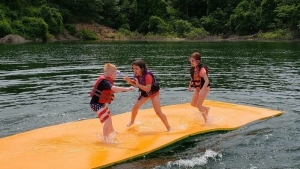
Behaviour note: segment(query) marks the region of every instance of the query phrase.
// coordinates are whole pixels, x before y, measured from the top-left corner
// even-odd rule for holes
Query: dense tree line
[[[209,34],[222,36],[237,35],[243,36],[257,34],[273,36],[271,35],[293,38],[300,38],[300,4],[299,0],[0,0],[0,37],[10,34],[18,34],[30,39],[39,38],[46,39],[50,36],[55,36],[61,33],[65,29],[71,31],[75,31],[70,24],[83,22],[88,23],[98,23],[106,26],[111,27],[124,33],[133,32],[145,35],[154,35],[182,37],[194,39],[200,38]]]

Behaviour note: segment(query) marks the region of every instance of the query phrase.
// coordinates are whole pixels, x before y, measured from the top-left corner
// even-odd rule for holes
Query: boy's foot
[[[108,137],[110,136],[106,137],[104,135],[103,140],[103,142],[108,143],[112,144],[110,143],[116,143],[116,141],[112,138]]]
[[[173,128],[169,127],[167,128],[168,132],[172,131],[172,129]]]
[[[115,134],[118,134],[118,131],[117,133],[115,130],[109,134],[108,137],[113,138],[117,135]]]

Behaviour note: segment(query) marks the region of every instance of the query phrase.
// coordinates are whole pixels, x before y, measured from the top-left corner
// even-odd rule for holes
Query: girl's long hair
[[[199,52],[195,52],[190,55],[190,60],[191,58],[199,61],[197,66],[199,70],[200,70],[200,69],[202,66],[202,61],[201,54]],[[194,67],[192,66],[191,65],[190,70],[191,77],[193,77],[194,73]]]
[[[142,74],[145,74],[147,71],[147,67],[145,63],[142,59],[137,59],[132,63],[132,67],[134,65],[140,67],[142,70]]]

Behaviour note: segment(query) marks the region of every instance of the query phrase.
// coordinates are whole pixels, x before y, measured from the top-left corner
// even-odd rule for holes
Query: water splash
[[[175,166],[182,167],[187,167],[202,166],[208,163],[209,159],[211,158],[213,159],[222,158],[222,154],[218,152],[216,152],[212,150],[205,150],[207,151],[203,154],[198,154],[195,156],[189,159],[182,159],[175,161],[169,162],[167,163],[167,167],[170,168],[175,165]]]
[[[115,140],[115,138],[118,133],[115,131],[114,131],[111,133],[106,137],[104,137],[104,136],[97,133],[96,136],[100,142],[102,142],[110,144],[115,144],[120,143],[119,141]]]

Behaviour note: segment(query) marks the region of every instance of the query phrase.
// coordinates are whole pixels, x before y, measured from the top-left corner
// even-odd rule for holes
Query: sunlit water
[[[161,99],[162,105],[168,105],[189,102],[192,93],[187,91],[189,76],[189,67],[188,56],[195,51],[200,51],[203,55],[203,60],[210,68],[209,76],[211,80],[212,88],[207,99],[262,107],[284,111],[283,115],[278,117],[254,122],[233,131],[225,132],[216,132],[195,136],[181,141],[161,150],[143,157],[124,163],[110,167],[115,169],[122,168],[153,168],[157,169],[172,168],[240,168],[246,169],[275,168],[300,168],[300,103],[300,68],[300,42],[153,42],[98,42],[96,43],[62,43],[40,44],[10,45],[0,45],[0,138],[41,127],[85,119],[95,118],[94,113],[90,110],[88,93],[94,81],[101,72],[104,63],[111,62],[117,65],[123,74],[132,75],[130,64],[136,58],[142,58],[147,62],[148,68],[154,72],[161,85]],[[112,114],[117,114],[129,111],[138,95],[138,92],[131,93],[116,93],[116,99],[111,106]],[[116,85],[125,86],[125,82],[120,78],[116,81]],[[143,108],[152,107],[149,102]]]

